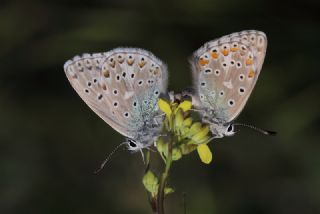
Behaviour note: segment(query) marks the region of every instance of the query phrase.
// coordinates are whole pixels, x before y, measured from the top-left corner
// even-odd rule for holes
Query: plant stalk
[[[165,213],[164,208],[165,186],[166,188],[167,181],[169,174],[170,169],[172,164],[172,139],[171,137],[168,143],[168,153],[166,161],[165,169],[161,176],[159,185],[157,203],[157,213],[159,214],[163,214]]]

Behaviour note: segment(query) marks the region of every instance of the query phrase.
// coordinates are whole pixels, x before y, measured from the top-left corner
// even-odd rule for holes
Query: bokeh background
[[[22,1],[1,1],[0,8],[0,196],[0,214],[37,213],[51,214],[75,213],[79,214],[124,213],[151,213],[146,194],[141,182],[144,167],[139,153],[131,154],[124,150],[118,151],[100,175],[96,176],[93,172],[101,162],[123,139],[88,108],[71,87],[65,76],[63,69],[64,62],[75,55],[87,52],[104,52],[119,46],[140,47],[151,51],[169,65],[170,79],[169,89],[178,91],[191,84],[190,68],[187,60],[191,53],[205,42],[226,34],[247,29],[257,29],[266,32],[269,44],[264,66],[258,82],[250,99],[238,121],[278,131],[277,137],[264,136],[243,127],[234,137],[217,140],[209,145],[214,152],[214,162],[207,166],[201,163],[196,153],[187,156],[174,164],[170,182],[177,191],[167,199],[167,213],[183,213],[182,200],[185,193],[188,213],[218,214],[285,213],[320,213],[320,116],[320,70],[320,24],[319,1],[306,0],[302,1],[232,0],[170,0],[154,1],[133,0],[50,1],[30,0]]]

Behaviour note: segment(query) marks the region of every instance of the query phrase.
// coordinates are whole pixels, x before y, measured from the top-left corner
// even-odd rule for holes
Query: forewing
[[[131,138],[135,136],[137,131],[145,125],[144,120],[147,116],[140,110],[145,106],[150,105],[143,105],[144,100],[152,101],[154,105],[160,93],[166,91],[167,76],[167,72],[166,68],[161,61],[157,59],[149,52],[140,49],[126,48],[120,48],[101,54],[85,54],[81,57],[76,57],[66,63],[64,67],[67,76],[72,86],[89,107],[114,129],[123,135]],[[156,114],[156,104],[152,109],[146,112],[152,114]],[[155,69],[150,73],[152,63]],[[142,84],[138,84],[140,79],[144,80]],[[153,82],[147,83],[150,78]]]
[[[209,42],[195,52],[191,61],[194,80],[194,85],[196,92],[195,96],[196,104],[201,108],[213,110],[217,120],[224,122],[229,122],[235,119],[244,107],[254,87],[260,73],[266,52],[267,42],[267,38],[263,32],[251,30],[231,34]]]

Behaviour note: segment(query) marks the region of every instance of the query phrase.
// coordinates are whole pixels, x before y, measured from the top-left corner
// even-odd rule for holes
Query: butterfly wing
[[[261,70],[265,56],[267,44],[267,40],[266,36],[263,32],[251,30],[231,34],[209,42],[199,49],[194,53],[191,61],[193,73],[195,92],[195,105],[206,110],[213,110],[215,119],[223,123],[227,123],[235,119],[240,113],[244,107],[255,85]]]
[[[76,57],[66,62],[64,68],[69,81],[79,95],[89,107],[107,123],[118,132],[127,137],[134,138],[138,131],[142,129],[146,124],[157,112],[157,100],[160,93],[166,92],[167,82],[167,70],[165,65],[153,55],[149,52],[140,49],[128,48],[120,48],[101,54],[85,54],[81,57]]]

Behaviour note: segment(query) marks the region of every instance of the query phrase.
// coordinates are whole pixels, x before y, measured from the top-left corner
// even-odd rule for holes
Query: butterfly
[[[162,120],[161,113],[157,105],[159,94],[167,92],[167,84],[168,74],[166,65],[151,53],[142,49],[130,48],[118,48],[105,53],[85,54],[81,56],[76,56],[64,64],[64,70],[67,77],[72,86],[78,94],[89,107],[110,126],[121,134],[127,138],[125,143],[130,151],[138,151],[148,147],[153,144],[161,129]]]
[[[220,138],[226,136],[230,136],[234,134],[234,121],[243,109],[257,81],[265,58],[267,45],[267,38],[264,32],[253,30],[249,30],[230,34],[214,40],[207,42],[203,46],[193,53],[190,61],[192,68],[194,91],[192,97],[193,103],[200,113],[203,121],[209,124],[211,132],[215,138]],[[242,124],[255,129],[266,134],[272,134],[273,132],[264,130],[248,125]]]

